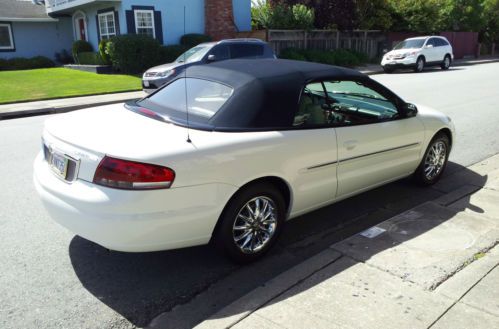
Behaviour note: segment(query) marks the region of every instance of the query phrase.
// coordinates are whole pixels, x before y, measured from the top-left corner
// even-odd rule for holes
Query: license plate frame
[[[49,166],[54,173],[61,178],[65,180],[67,175],[68,165],[69,161],[68,157],[63,154],[59,153],[55,151],[52,151],[50,155]]]

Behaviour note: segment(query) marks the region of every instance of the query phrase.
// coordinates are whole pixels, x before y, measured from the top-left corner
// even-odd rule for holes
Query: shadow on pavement
[[[450,161],[442,181],[433,188],[416,187],[408,178],[376,189],[316,211],[289,222],[276,248],[260,261],[244,267],[237,266],[216,254],[212,247],[206,246],[171,251],[147,253],[125,253],[110,251],[75,235],[69,246],[69,253],[75,273],[85,288],[98,299],[137,326],[147,326],[157,315],[170,311],[174,306],[178,314],[165,313],[162,327],[189,328],[202,321],[220,309],[284,271],[311,257],[330,245],[368,228],[424,202],[433,200],[443,195],[446,188],[453,189],[468,184],[483,186],[487,180],[487,176],[482,176]],[[182,305],[192,300],[197,294],[195,306]],[[425,225],[416,235],[433,228]],[[434,221],[434,225],[439,225],[447,219]]]

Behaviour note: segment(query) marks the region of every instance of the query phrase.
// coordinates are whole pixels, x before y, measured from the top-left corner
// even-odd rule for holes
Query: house
[[[233,36],[236,31],[249,31],[251,27],[251,0],[246,0],[45,0],[47,12],[51,17],[71,17],[73,24],[75,40],[88,40],[95,48],[101,39],[106,39],[118,34],[145,34],[153,37],[163,44],[177,44],[181,36],[186,33],[205,33],[216,39]],[[184,7],[185,9],[185,23],[184,20]]]
[[[0,58],[45,56],[50,58],[54,58],[55,52],[59,52],[63,49],[70,50],[74,39],[71,26],[72,22],[69,17],[61,17],[53,18],[48,15],[44,5],[37,5],[30,1],[10,0],[0,0]]]
[[[70,50],[72,42],[79,40],[89,41],[97,51],[100,40],[121,34],[142,34],[151,36],[163,44],[178,44],[181,36],[186,33],[206,33],[216,40],[235,36],[235,32],[251,30],[251,0],[33,0],[33,2],[24,0],[0,0],[0,52],[0,57],[27,57],[42,55],[53,58],[55,52],[64,49]]]

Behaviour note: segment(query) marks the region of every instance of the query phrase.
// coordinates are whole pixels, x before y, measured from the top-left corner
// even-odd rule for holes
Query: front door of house
[[[87,40],[85,30],[85,22],[84,18],[79,18],[77,21],[77,22],[79,37],[80,40]]]

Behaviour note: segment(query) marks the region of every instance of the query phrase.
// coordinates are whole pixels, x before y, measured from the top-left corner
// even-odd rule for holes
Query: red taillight
[[[169,188],[175,179],[175,172],[171,169],[166,167],[150,164],[112,158],[107,156],[102,159],[99,165],[94,176],[93,182],[97,184],[113,188],[128,189],[154,189]]]

